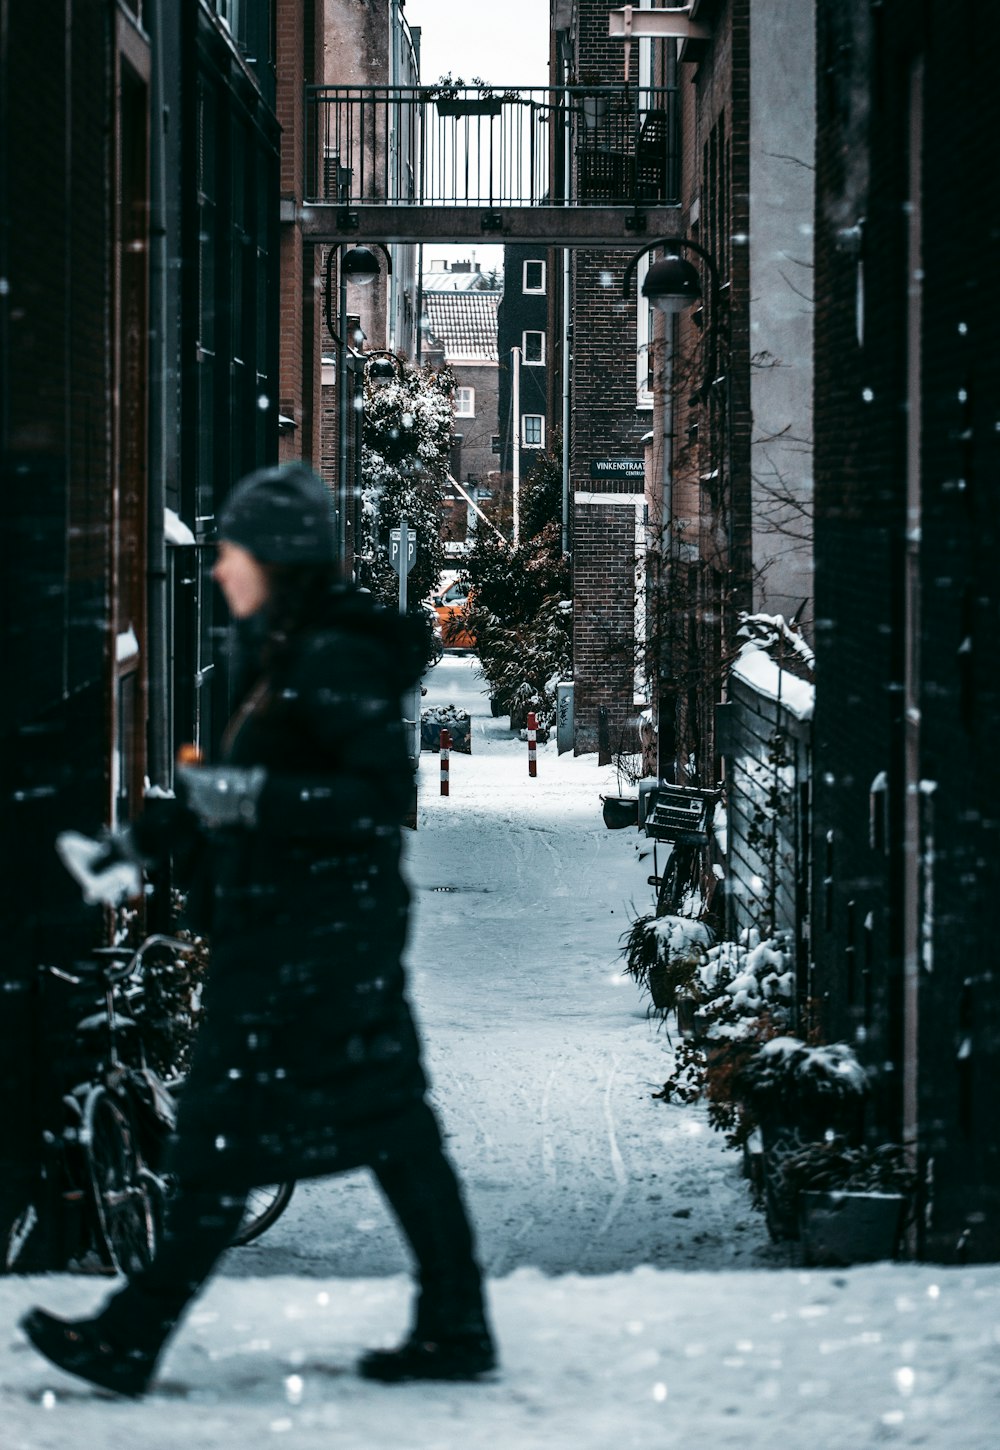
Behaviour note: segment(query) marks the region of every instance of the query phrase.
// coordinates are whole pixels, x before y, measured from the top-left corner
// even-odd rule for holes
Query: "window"
[[[456,387],[454,410],[457,417],[475,418],[475,389],[471,387]]]
[[[545,365],[545,334],[541,331],[525,331],[522,335],[522,355],[525,365]]]
[[[522,418],[522,446],[526,448],[542,448],[544,444],[544,419],[543,415],[524,414]]]
[[[523,293],[541,294],[545,293],[545,262],[540,260],[528,260],[523,263]]]

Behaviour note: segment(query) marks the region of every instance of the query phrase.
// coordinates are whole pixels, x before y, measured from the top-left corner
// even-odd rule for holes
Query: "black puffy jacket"
[[[417,1112],[426,1089],[418,1041],[405,993],[403,965],[409,898],[399,865],[401,824],[411,799],[412,773],[404,737],[399,697],[419,676],[423,640],[419,627],[377,606],[368,595],[347,587],[332,594],[320,620],[291,639],[278,667],[256,679],[226,731],[225,759],[233,765],[267,767],[256,827],[212,832],[200,852],[211,895],[211,965],[204,997],[205,1016],[182,1101],[171,1167],[187,1180],[228,1186],[323,1174],[369,1162],[379,1154],[414,1148],[426,1116]]]

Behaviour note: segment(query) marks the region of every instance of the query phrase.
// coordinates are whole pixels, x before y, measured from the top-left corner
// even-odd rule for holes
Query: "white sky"
[[[499,6],[484,0],[406,0],[404,14],[408,25],[421,27],[421,80],[430,83],[449,71],[467,82],[477,75],[495,86],[542,85],[548,84],[549,0],[503,0]],[[425,249],[425,263],[433,255],[453,261],[468,259],[479,263],[484,272],[504,266],[502,246],[462,246]]]
[[[498,6],[486,0],[406,0],[404,14],[409,26],[421,26],[421,80],[431,83],[447,71],[468,81],[476,74],[496,86],[543,85],[548,83],[549,0],[503,0]]]

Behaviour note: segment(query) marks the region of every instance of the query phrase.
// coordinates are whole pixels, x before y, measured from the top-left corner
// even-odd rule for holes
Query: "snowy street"
[[[708,1126],[703,1109],[653,1100],[670,1066],[670,1038],[620,969],[619,936],[651,902],[652,846],[634,830],[608,831],[601,820],[599,794],[616,789],[614,770],[539,746],[537,780],[528,777],[527,748],[489,710],[469,657],[448,656],[428,675],[424,706],[452,704],[473,713],[472,754],[452,753],[450,797],[440,797],[438,757],[421,758],[419,830],[407,841],[408,872],[415,893],[410,990],[424,1031],[433,1094],[476,1226],[502,1358],[500,1376],[483,1385],[378,1388],[355,1377],[352,1363],[365,1345],[395,1342],[407,1327],[409,1288],[404,1251],[366,1173],[300,1185],[287,1213],[257,1244],[233,1252],[169,1349],[151,1396],[142,1404],[116,1400],[46,1367],[15,1328],[16,1317],[35,1301],[63,1314],[85,1311],[104,1295],[106,1282],[83,1277],[9,1278],[0,1283],[6,1332],[0,1341],[0,1450],[173,1450],[268,1444],[350,1450],[604,1450],[624,1446],[811,1450],[888,1445],[994,1450],[1000,1389],[1000,1268],[893,1264],[838,1271],[800,1269],[792,1249],[771,1244],[739,1171],[739,1159]]]

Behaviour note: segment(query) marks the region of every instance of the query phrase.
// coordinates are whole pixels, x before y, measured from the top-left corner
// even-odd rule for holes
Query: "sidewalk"
[[[410,1292],[403,1251],[365,1174],[301,1185],[288,1213],[257,1245],[234,1251],[170,1349],[151,1397],[140,1405],[112,1400],[46,1367],[14,1328],[18,1314],[35,1301],[70,1315],[98,1303],[107,1285],[73,1276],[0,1280],[0,1450],[225,1450],[276,1443],[302,1450],[687,1450],[868,1450],[879,1445],[994,1450],[1000,1391],[1000,1266],[955,1270],[895,1263],[835,1272],[793,1269],[750,1206],[736,1157],[707,1126],[703,1111],[652,1100],[669,1066],[670,1044],[618,967],[618,936],[651,895],[635,831],[606,831],[597,795],[613,785],[613,773],[540,747],[537,780],[528,780],[526,748],[488,714],[467,660],[447,659],[431,674],[427,701],[475,707],[473,753],[452,758],[450,797],[437,794],[437,756],[422,757],[420,827],[407,843],[416,917],[410,955],[414,999],[425,1030],[433,1092],[476,1219],[503,1360],[500,1378],[486,1385],[378,1388],[356,1379],[351,1366],[363,1347],[395,1340],[406,1327]]]

